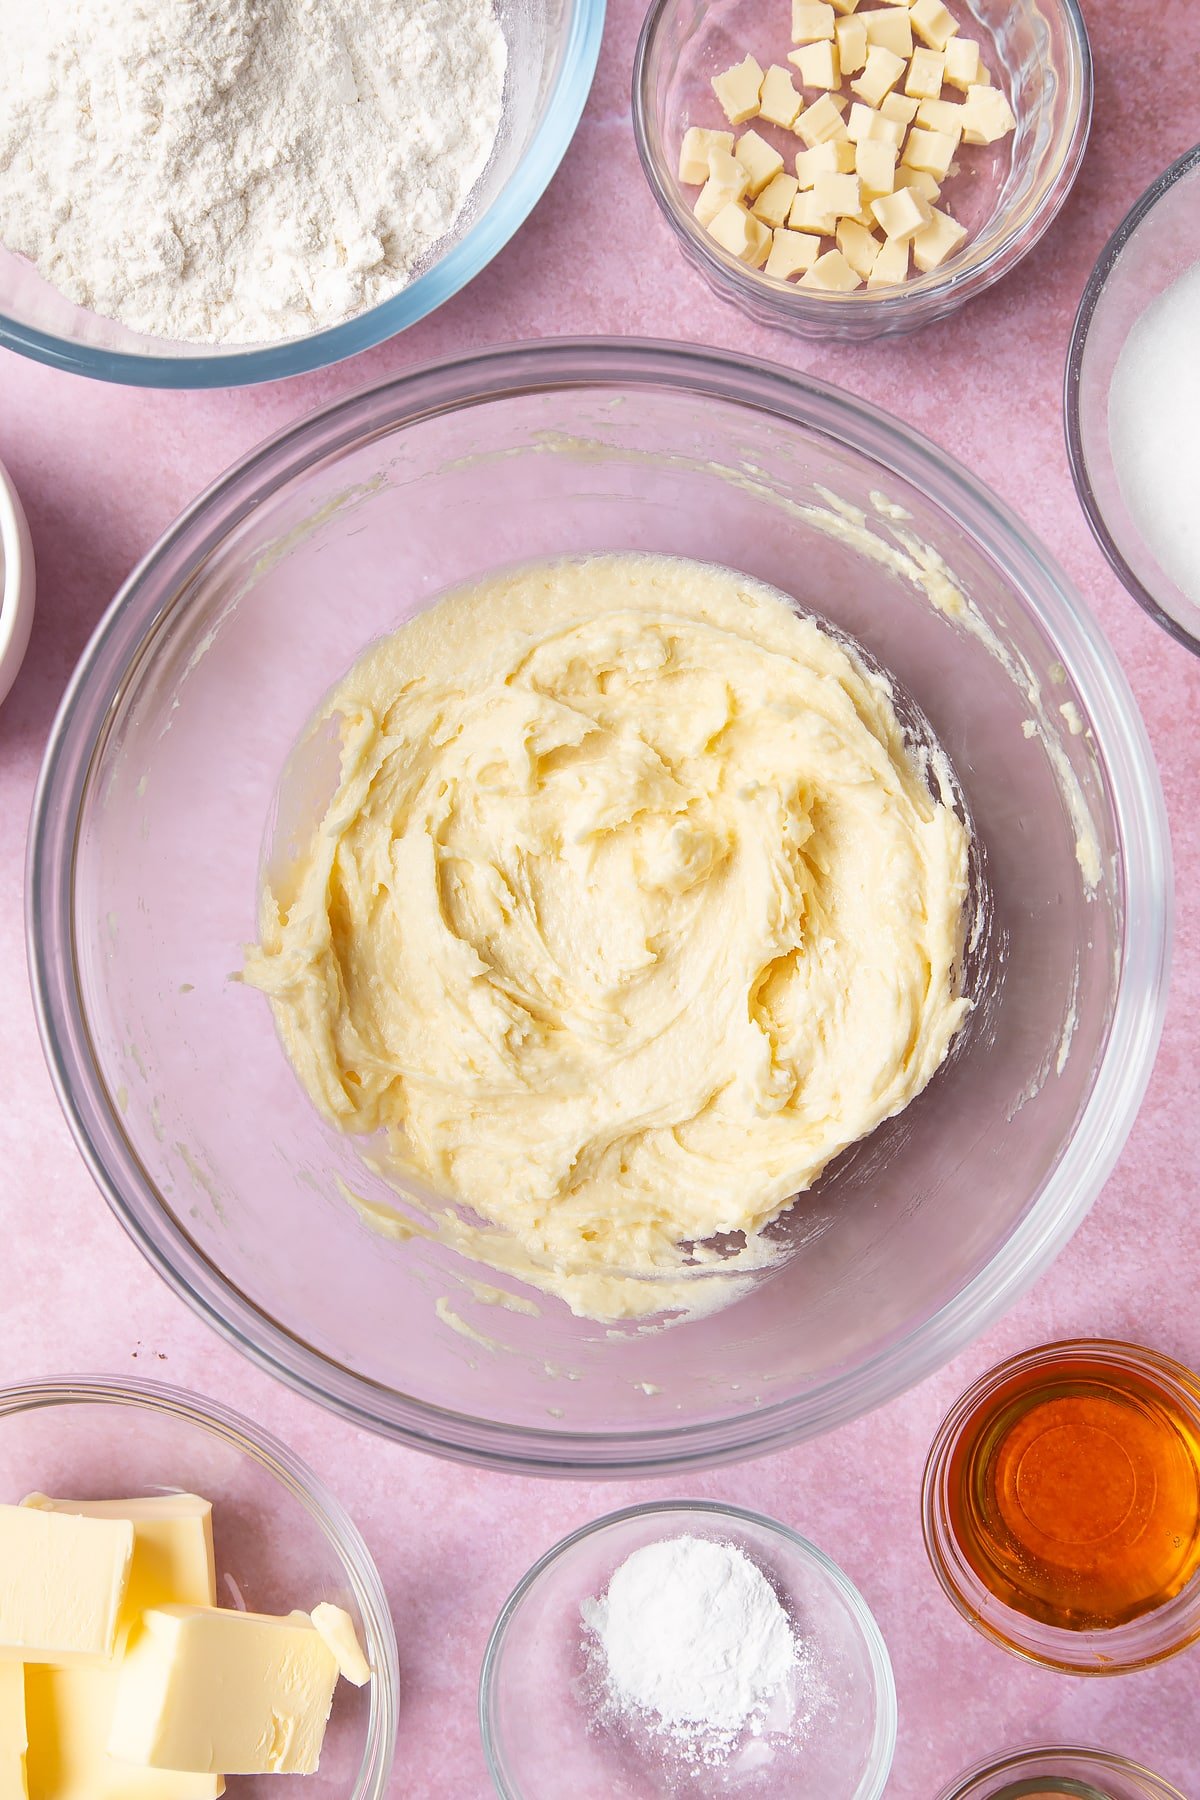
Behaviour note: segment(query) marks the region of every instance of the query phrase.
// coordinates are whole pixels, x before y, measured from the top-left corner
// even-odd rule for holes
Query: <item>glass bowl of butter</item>
[[[938,1800],[1184,1800],[1178,1790],[1160,1777],[1122,1757],[1092,1747],[1030,1747],[975,1767],[946,1788]]]
[[[357,1530],[309,1469],[255,1425],[215,1403],[160,1384],[81,1376],[0,1389],[0,1528],[7,1574],[0,1606],[0,1786],[24,1767],[30,1793],[66,1800],[189,1800],[302,1792],[331,1800],[383,1800],[393,1759],[398,1681],[394,1631],[377,1570]]]
[[[652,0],[636,51],[632,116],[643,171],[681,252],[716,294],[760,323],[804,337],[857,341],[919,329],[947,316],[1010,272],[1049,229],[1072,189],[1088,142],[1093,100],[1092,64],[1086,25],[1077,0],[889,0],[864,7],[805,0],[696,6],[691,0]]]
[[[69,1121],[106,1198],[152,1262],[197,1311],[261,1364],[349,1418],[417,1447],[529,1473],[659,1471],[760,1453],[854,1418],[926,1375],[986,1327],[1061,1248],[1112,1170],[1147,1081],[1164,1007],[1171,892],[1164,807],[1150,750],[1120,666],[1048,552],[958,465],[889,416],[807,377],[714,352],[623,339],[502,350],[408,374],[304,421],[236,469],[172,530],[117,599],[82,660],[52,736],[33,823],[28,905],[34,985],[51,1066]],[[437,1141],[453,1146],[481,1120],[471,1206],[431,1165],[388,1161],[395,1140],[364,1115],[347,1131],[319,1109],[249,972],[265,871],[283,911],[293,858],[365,738],[330,729],[323,700],[395,632],[443,657],[441,682],[526,642],[517,603],[546,611],[537,570],[569,567],[578,637],[539,624],[533,684],[499,682],[484,712],[460,698],[420,728],[418,743],[472,756],[463,805],[514,805],[479,719],[511,718],[536,690],[559,721],[580,717],[579,693],[625,641],[622,604],[588,612],[588,581],[626,581],[638,556],[724,572],[723,637],[706,638],[693,582],[686,641],[734,646],[743,609],[793,640],[857,643],[865,662],[834,661],[863,716],[886,689],[899,706],[893,735],[940,746],[971,822],[968,1014],[948,1056],[916,1098],[795,1190],[755,1234],[687,1231],[717,1168],[664,1129],[646,1182],[637,1142],[563,1261],[500,1216],[497,1195],[523,1206],[523,1170],[558,1137],[520,1122],[551,1085],[544,1061],[521,1087],[459,1051],[482,998],[480,946],[495,925],[503,1054],[543,1053],[532,1014],[522,1027],[509,917],[527,917],[491,873],[528,831],[499,828],[494,854],[450,857],[431,905],[427,858],[406,847],[392,875],[355,889],[415,907],[397,945],[418,947],[404,982],[366,972],[329,985],[373,1004],[425,992],[411,1068],[436,1060]],[[672,1038],[702,1130],[745,1117],[748,1151],[769,1144],[775,1076],[753,1057],[721,1116],[709,1106],[713,1022],[731,991],[694,970],[758,945],[758,915],[721,910],[729,854],[700,812],[702,830],[634,835],[640,877],[620,891],[653,909],[688,978],[692,1025]],[[591,764],[559,745],[543,871],[572,901],[545,914],[572,980],[613,923],[617,997],[659,965],[612,892],[624,865],[581,861],[569,798]],[[732,782],[733,804],[768,807],[815,712],[769,687],[745,706],[746,734],[721,734],[735,664],[698,648],[704,703],[657,708],[661,727],[744,749],[777,774]],[[671,1209],[648,1264],[610,1267],[616,1290],[572,1291],[607,1223],[632,1248],[660,1200]],[[636,1081],[616,1053],[588,1098],[638,1113],[645,1083],[667,1082],[677,1065],[641,1040]],[[759,1181],[723,1134],[720,1204],[753,1202]],[[621,1013],[577,1007],[590,1055],[621,1041]],[[443,640],[433,607],[466,586],[476,594],[466,628]],[[663,648],[628,667],[654,710]],[[369,1056],[332,1084],[344,1101],[377,1079]],[[525,722],[502,736],[503,768],[521,767]],[[363,790],[392,806],[397,768]],[[447,963],[439,919],[464,919]],[[551,1216],[574,1219],[570,1185]],[[313,943],[341,941],[336,917]],[[339,1040],[354,1056],[361,1019]]]

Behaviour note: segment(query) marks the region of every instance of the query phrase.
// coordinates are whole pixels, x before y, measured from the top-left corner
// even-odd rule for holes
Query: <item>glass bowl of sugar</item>
[[[558,1544],[531,1569],[505,1605],[491,1635],[480,1678],[480,1719],[486,1758],[497,1793],[510,1800],[570,1792],[574,1800],[728,1795],[743,1800],[803,1791],[830,1800],[877,1800],[885,1792],[896,1740],[896,1696],[890,1661],[879,1627],[852,1582],[821,1550],[778,1522],[745,1510],[702,1502],[665,1502],[634,1506],[594,1521]]]
[[[1178,641],[1200,653],[1200,368],[1200,144],[1167,169],[1139,199],[1107,244],[1087,285],[1076,320],[1067,363],[1065,417],[1068,450],[1076,488],[1094,535],[1125,588]]]

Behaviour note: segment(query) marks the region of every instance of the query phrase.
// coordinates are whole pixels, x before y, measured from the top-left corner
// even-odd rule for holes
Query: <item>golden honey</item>
[[[962,1423],[949,1460],[945,1490],[948,1522],[962,1556],[984,1586],[1004,1605],[1051,1626],[1079,1631],[1114,1628],[1161,1607],[1180,1593],[1200,1568],[1200,1414],[1185,1387],[1107,1355],[1082,1355],[1063,1346],[994,1385]]]

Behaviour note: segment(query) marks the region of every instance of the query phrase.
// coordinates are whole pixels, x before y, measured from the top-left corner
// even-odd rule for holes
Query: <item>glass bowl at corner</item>
[[[923,1478],[922,1513],[926,1547],[936,1578],[955,1607],[980,1633],[1018,1657],[1073,1676],[1110,1677],[1154,1666],[1200,1641],[1200,1577],[1194,1576],[1173,1597],[1141,1615],[1107,1629],[1074,1630],[1047,1622],[1010,1606],[993,1593],[960,1543],[953,1524],[954,1494],[961,1480],[955,1453],[986,1403],[1029,1386],[1033,1391],[1045,1370],[1061,1381],[1072,1366],[1081,1380],[1134,1377],[1160,1396],[1164,1407],[1188,1422],[1179,1428],[1200,1442],[1200,1383],[1192,1371],[1171,1358],[1144,1347],[1114,1340],[1083,1339],[1037,1347],[1016,1355],[984,1374],[956,1403],[938,1429],[929,1453]],[[991,1442],[986,1431],[979,1441]]]
[[[699,4],[697,0],[652,0],[638,45],[633,80],[633,120],[643,171],[682,251],[718,297],[735,305],[757,322],[806,337],[852,341],[910,332],[947,316],[1010,272],[1047,231],[1071,192],[1086,149],[1092,117],[1093,77],[1089,39],[1078,0],[975,0],[951,7],[967,32],[976,37],[997,83],[1003,85],[1017,119],[1016,134],[991,148],[973,148],[947,194],[949,209],[970,234],[962,249],[937,270],[916,276],[901,286],[841,293],[815,292],[749,269],[717,244],[692,213],[696,191],[682,188],[677,176],[682,135],[690,125],[724,128],[726,122],[710,85],[711,78],[752,51],[763,64],[782,61],[788,41],[788,0],[720,0],[720,4]],[[801,140],[767,126],[763,130],[779,147],[802,148]],[[777,55],[764,20],[777,15],[782,35]]]
[[[128,581],[85,650],[53,726],[31,830],[27,914],[33,988],[50,1069],[74,1136],[115,1214],[176,1291],[256,1361],[346,1417],[411,1445],[523,1473],[665,1472],[763,1453],[854,1418],[920,1380],[978,1334],[1043,1270],[1087,1212],[1123,1145],[1149,1075],[1165,1003],[1172,898],[1167,824],[1154,761],[1123,671],[1046,548],[952,459],[871,405],[769,364],[697,348],[615,339],[536,343],[419,369],[307,418],[249,457],[195,504]],[[268,1003],[237,978],[255,928],[262,852],[287,758],[332,682],[364,649],[458,585],[541,558],[646,550],[732,567],[788,593],[864,644],[928,720],[963,784],[988,900],[970,965],[978,1003],[950,1061],[912,1107],[842,1158],[771,1227],[781,1260],[735,1301],[681,1323],[593,1322],[404,1225],[437,1197],[414,1182],[410,1202],[312,1108],[281,1049]]]
[[[1166,1781],[1122,1757],[1094,1749],[1074,1746],[1058,1748],[1048,1746],[1027,1748],[975,1767],[942,1791],[937,1800],[1184,1800],[1184,1796]]]
[[[1200,654],[1200,609],[1158,561],[1122,490],[1110,435],[1110,402],[1116,370],[1131,333],[1151,305],[1200,259],[1200,144],[1169,167],[1138,200],[1104,248],[1085,289],[1074,326],[1066,366],[1065,425],[1069,458],[1076,490],[1094,536],[1119,579],[1136,601],[1177,640]]]
[[[552,178],[575,133],[593,79],[604,25],[605,0],[497,0],[497,13],[508,47],[508,68],[500,129],[493,155],[459,219],[402,290],[368,310],[321,331],[275,343],[231,347],[181,344],[136,333],[73,304],[39,277],[31,265],[0,247],[0,344],[61,369],[113,382],[163,388],[224,388],[279,379],[328,366],[396,336],[449,300],[494,258],[524,222]]]
[[[259,1426],[214,1401],[160,1383],[82,1376],[39,1380],[0,1389],[0,1499],[11,1503],[36,1490],[71,1499],[127,1498],[182,1491],[198,1494],[212,1503],[219,1605],[280,1614],[329,1600],[351,1613],[375,1677],[361,1690],[339,1682],[318,1774],[306,1777],[230,1777],[229,1800],[305,1794],[308,1800],[384,1800],[394,1755],[399,1682],[394,1627],[377,1569],[356,1527],[311,1469]]]
[[[501,1800],[545,1800],[569,1792],[574,1800],[603,1800],[626,1794],[660,1799],[690,1793],[768,1796],[804,1791],[829,1800],[878,1800],[885,1790],[896,1744],[897,1702],[890,1660],[880,1630],[857,1588],[823,1552],[779,1522],[742,1509],[704,1502],[667,1502],[630,1507],[593,1522],[560,1542],[529,1571],[502,1609],[487,1646],[480,1679],[480,1724],[489,1771]],[[792,1722],[776,1741],[769,1732],[754,1742],[757,1754],[718,1771],[666,1765],[597,1720],[597,1698],[580,1611],[581,1601],[602,1596],[616,1570],[636,1549],[683,1534],[737,1547],[765,1574],[784,1607],[802,1653]]]

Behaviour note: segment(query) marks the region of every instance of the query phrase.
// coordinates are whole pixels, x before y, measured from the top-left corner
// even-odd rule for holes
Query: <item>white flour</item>
[[[797,1645],[787,1615],[767,1579],[740,1549],[687,1536],[654,1542],[632,1553],[615,1572],[603,1598],[584,1600],[580,1613],[598,1648],[606,1710],[647,1721],[690,1761],[712,1765],[728,1758],[745,1732],[761,1730],[772,1703],[797,1665]]]
[[[311,332],[365,309],[403,287],[418,262],[451,227],[488,160],[500,122],[507,51],[491,0],[0,0],[0,244],[33,260],[44,277],[71,300],[142,332],[185,342],[258,342]]]

